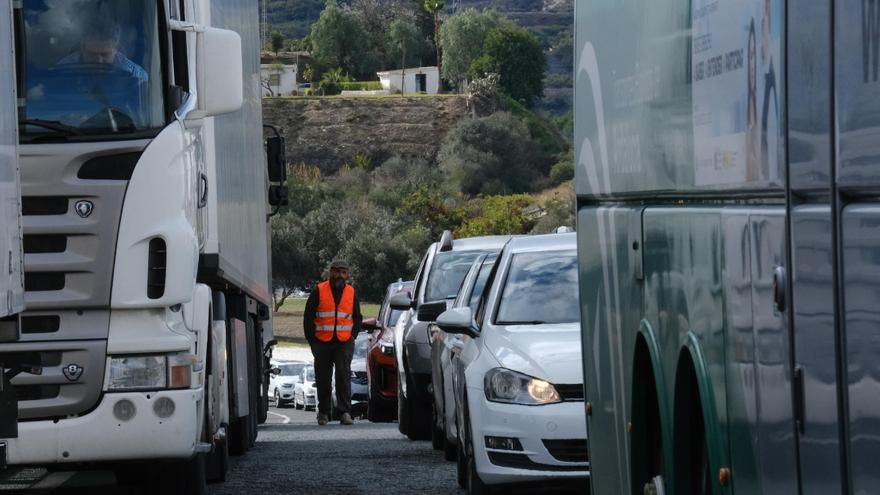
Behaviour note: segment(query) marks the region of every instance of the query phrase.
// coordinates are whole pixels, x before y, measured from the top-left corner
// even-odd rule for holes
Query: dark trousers
[[[335,367],[336,397],[337,401],[336,408],[339,413],[351,413],[351,364],[354,348],[354,335],[346,343],[335,342],[326,343],[316,342],[311,345],[314,362],[318,404],[318,413],[329,415],[332,407],[332,383],[333,373]]]

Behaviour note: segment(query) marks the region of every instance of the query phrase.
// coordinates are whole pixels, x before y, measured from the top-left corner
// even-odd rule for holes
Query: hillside
[[[412,97],[384,97],[267,98],[263,100],[264,122],[282,127],[287,140],[288,160],[294,164],[303,163],[319,167],[324,174],[331,174],[347,163],[353,163],[356,154],[365,154],[375,165],[394,155],[422,157],[432,161],[438,150],[441,139],[458,120],[468,112],[466,96]]]

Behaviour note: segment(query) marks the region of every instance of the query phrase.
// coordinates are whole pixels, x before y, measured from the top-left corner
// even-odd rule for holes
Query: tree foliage
[[[318,19],[312,27],[309,37],[313,48],[312,55],[322,66],[340,68],[345,72],[356,77],[369,78],[373,77],[376,68],[375,57],[371,52],[367,34],[355,15],[350,11],[338,7],[334,1],[330,0]]]
[[[482,11],[470,8],[461,11],[448,18],[443,24],[440,30],[440,42],[444,57],[444,61],[441,74],[446,81],[457,87],[468,78],[468,72],[473,62],[483,54],[483,49],[488,33],[505,22],[503,18],[494,10],[488,10]]]
[[[403,68],[421,65],[422,61],[429,49],[428,42],[414,22],[400,19],[396,19],[391,23],[385,35],[385,52],[387,56],[386,68]]]
[[[526,209],[535,202],[531,196],[522,194],[502,196],[492,196],[484,198],[477,206],[477,212],[465,221],[458,233],[462,237],[490,235],[519,234],[530,231],[534,225],[534,221],[527,216]]]
[[[465,194],[506,194],[531,191],[539,176],[543,157],[538,154],[527,128],[519,119],[506,112],[498,112],[487,117],[463,120],[453,128],[443,140],[438,156],[439,165],[449,176],[450,181]]]
[[[280,31],[275,30],[270,33],[270,48],[273,53],[277,56],[279,51],[283,49],[285,44],[285,39],[283,35]]]
[[[539,40],[527,30],[512,24],[505,24],[490,31],[486,37],[483,49],[483,58],[479,59],[477,67],[472,67],[472,76],[478,76],[488,72],[499,73],[501,89],[511,97],[529,107],[543,94],[543,83],[545,71],[545,57]]]

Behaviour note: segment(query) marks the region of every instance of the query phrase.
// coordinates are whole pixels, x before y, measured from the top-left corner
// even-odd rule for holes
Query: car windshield
[[[568,323],[579,322],[578,276],[576,251],[553,251],[516,254],[512,259],[501,297],[501,301],[494,323],[498,325]]]
[[[281,371],[280,376],[296,376],[300,374],[305,366],[306,365],[301,363],[299,364],[282,364],[278,366]]]
[[[49,138],[66,140],[77,136],[130,138],[141,131],[153,131],[164,126],[164,87],[161,67],[157,2],[153,0],[23,0],[26,40],[24,54],[24,107],[20,115],[20,129],[23,142]]]
[[[308,381],[313,381],[315,380],[314,371],[314,367],[309,366],[311,367],[306,368],[305,375],[305,380]]]
[[[486,260],[482,263],[474,283],[474,287],[469,298],[468,305],[472,311],[476,311],[477,306],[485,288],[486,282],[493,266],[497,258],[496,256],[486,257]]]
[[[438,253],[434,258],[425,293],[425,301],[434,301],[455,298],[461,286],[463,280],[467,274],[474,260],[485,252],[481,251],[449,251]]]
[[[400,318],[403,313],[403,311],[399,310],[391,310],[388,320],[387,326],[392,327],[396,325]]]
[[[353,358],[366,358],[369,334],[361,333],[357,338],[355,342]]]

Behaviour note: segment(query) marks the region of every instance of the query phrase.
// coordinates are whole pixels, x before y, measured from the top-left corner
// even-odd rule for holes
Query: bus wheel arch
[[[688,332],[685,344],[680,351],[676,366],[674,400],[674,418],[673,429],[676,441],[674,448],[674,493],[686,495],[720,494],[730,492],[730,486],[722,486],[719,477],[722,466],[726,465],[721,430],[717,421],[715,402],[710,377],[699,339],[693,332]]]
[[[644,486],[654,481],[658,475],[662,479],[669,479],[672,455],[672,426],[668,413],[666,388],[660,357],[660,348],[650,324],[643,321],[637,334],[633,354],[630,399],[631,408],[630,413],[630,471],[632,493],[638,495],[644,493]]]

